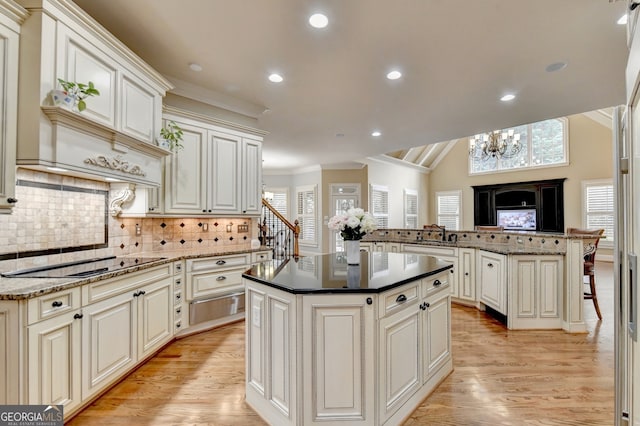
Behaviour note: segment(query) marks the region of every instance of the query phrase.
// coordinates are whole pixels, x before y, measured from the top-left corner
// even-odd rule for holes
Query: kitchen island
[[[401,424],[419,404],[452,370],[450,320],[449,263],[426,255],[380,252],[362,252],[360,265],[347,265],[343,253],[274,260],[256,264],[242,276],[246,291],[246,400],[269,424],[288,425],[315,425],[360,424],[364,425]]]

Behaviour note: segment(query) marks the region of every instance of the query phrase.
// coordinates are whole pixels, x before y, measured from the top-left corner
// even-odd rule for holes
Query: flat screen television
[[[536,230],[536,209],[499,210],[497,212],[497,225],[502,227],[506,230]]]

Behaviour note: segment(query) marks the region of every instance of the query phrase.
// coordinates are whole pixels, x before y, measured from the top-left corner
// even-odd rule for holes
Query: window
[[[373,215],[377,222],[377,227],[385,229],[388,228],[389,222],[389,204],[388,200],[389,192],[387,186],[371,185],[370,201],[371,205],[370,213]]]
[[[542,167],[554,165],[563,165],[568,163],[568,153],[567,118],[557,118],[511,128],[516,133],[520,134],[522,148],[519,154],[511,158],[490,158],[485,160],[469,158],[469,174],[477,174],[528,168]],[[511,129],[503,129],[506,131]]]
[[[296,195],[297,203],[296,210],[300,228],[299,241],[299,245],[317,245],[317,231],[316,208],[316,185],[301,187],[296,188]]]
[[[288,219],[288,207],[289,193],[287,188],[271,188],[267,189],[266,188],[263,196],[272,207],[285,218]],[[276,229],[276,223],[277,219],[271,215],[267,215],[267,223],[268,229],[272,230]]]
[[[445,226],[446,229],[459,230],[461,221],[461,191],[448,191],[446,192],[436,192],[437,225],[441,226]]]
[[[408,189],[404,189],[404,225],[406,229],[418,229],[418,195],[416,190]]]
[[[615,215],[614,208],[614,188],[611,180],[598,180],[596,181],[583,181],[583,198],[584,228],[589,229],[605,229],[604,235],[606,238],[600,240],[599,246],[612,247],[614,239],[614,219]]]

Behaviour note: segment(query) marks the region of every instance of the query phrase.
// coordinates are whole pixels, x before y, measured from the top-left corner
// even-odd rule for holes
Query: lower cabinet
[[[84,403],[115,382],[173,338],[174,298],[172,264],[167,264],[120,277],[96,282],[31,299],[26,304],[27,329],[25,339],[27,364],[25,374],[27,378],[26,400],[21,403],[36,404],[64,404],[67,418]]]
[[[412,282],[382,293],[334,294],[292,294],[244,278],[247,305],[246,326],[246,400],[269,424],[286,425],[369,425],[400,424],[452,369],[450,326],[450,303],[448,271],[429,278]]]
[[[563,307],[561,303],[562,297],[564,273],[563,268],[563,256],[557,255],[540,255],[532,256],[518,255],[511,258],[509,268],[511,280],[511,289],[508,322],[508,327],[520,329],[555,328],[562,328]]]
[[[476,282],[475,271],[476,249],[470,248],[458,248],[458,290],[457,295],[451,295],[462,301],[471,302],[476,302]]]
[[[492,308],[503,315],[507,315],[507,256],[482,250],[477,250],[476,267],[476,277],[480,302]]]

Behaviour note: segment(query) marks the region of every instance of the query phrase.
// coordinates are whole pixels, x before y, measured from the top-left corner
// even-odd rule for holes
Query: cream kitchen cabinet
[[[15,195],[15,173],[16,165],[18,92],[17,94],[19,49],[21,25],[27,16],[27,11],[11,0],[1,0],[0,5],[0,85],[0,119],[2,123],[2,131],[0,137],[0,213],[11,213],[12,206],[17,202]]]
[[[419,307],[423,310],[422,319],[422,327],[423,331],[422,348],[423,357],[422,362],[423,373],[422,384],[426,383],[444,366],[451,362],[451,311],[450,294],[445,290],[449,283],[445,282],[447,275],[443,274],[440,278],[422,279],[422,290],[423,300]]]
[[[169,214],[214,214],[258,216],[261,210],[262,163],[262,133],[253,129],[243,128],[221,127],[220,122],[212,118],[166,107],[164,117],[177,123],[184,131],[183,149],[172,154],[166,161],[165,194],[165,212]]]
[[[21,365],[20,344],[16,344],[20,341],[22,334],[20,328],[22,324],[20,320],[21,316],[22,305],[17,302],[9,300],[0,300],[0,405],[17,404],[23,400],[21,396],[24,388],[21,384]]]
[[[457,299],[458,301],[474,303],[476,302],[476,284],[475,271],[476,249],[470,248],[458,248],[458,284]]]
[[[17,165],[38,168],[54,166],[95,177],[110,177],[146,185],[157,186],[162,183],[161,160],[169,152],[157,146],[155,141],[162,124],[162,98],[172,86],[164,77],[150,67],[87,14],[69,0],[35,0],[22,2],[30,13],[23,26],[20,48],[20,67],[21,77],[18,86],[20,101],[18,108],[18,131],[21,135],[21,142],[17,148]],[[50,91],[59,88],[58,78],[82,83],[93,82],[101,95],[87,99],[87,108],[81,113],[68,111],[60,107],[52,107]]]
[[[242,289],[242,273],[250,267],[251,262],[251,258],[249,254],[238,254],[234,255],[219,256],[191,259],[187,259],[186,265],[187,297],[188,301],[219,295]]]
[[[564,275],[563,266],[563,256],[557,255],[538,255],[534,256],[514,255],[510,257],[509,271],[510,275],[510,283],[508,328],[515,329],[562,328],[563,307],[561,303],[563,288],[562,284]]]
[[[416,244],[402,244],[401,248],[401,252],[406,253],[417,253],[432,256],[453,264],[453,268],[448,271],[449,275],[448,280],[451,297],[458,298],[460,292],[458,286],[458,264],[459,260],[457,247],[438,247]]]
[[[507,315],[507,256],[483,250],[477,250],[476,265],[476,279],[479,301],[485,305],[490,307],[503,315]]]
[[[388,243],[380,242],[361,242],[360,245],[360,250],[362,251],[373,252],[382,252],[386,251],[386,244]]]

